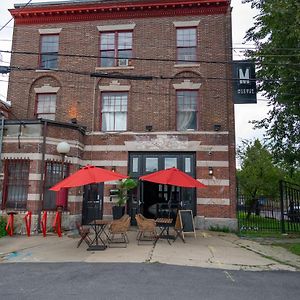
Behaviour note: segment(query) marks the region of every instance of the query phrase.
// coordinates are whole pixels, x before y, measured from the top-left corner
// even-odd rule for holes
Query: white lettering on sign
[[[255,94],[255,93],[254,89],[238,89],[237,92],[239,94]]]
[[[250,84],[250,68],[246,68],[245,72],[244,74],[243,69],[239,69],[239,72],[240,84]]]

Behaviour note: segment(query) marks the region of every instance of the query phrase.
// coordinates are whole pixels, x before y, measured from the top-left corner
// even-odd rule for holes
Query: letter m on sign
[[[245,71],[241,68],[239,70],[239,74],[240,84],[250,84],[250,68],[246,68]]]

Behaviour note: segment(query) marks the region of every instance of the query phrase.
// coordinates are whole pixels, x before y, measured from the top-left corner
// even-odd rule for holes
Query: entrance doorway
[[[175,218],[178,209],[191,209],[196,216],[196,189],[190,188],[182,188],[143,181],[140,184],[136,194],[138,201],[129,200],[128,206],[132,219],[134,219],[134,215],[139,212],[148,218],[167,217],[169,216]],[[138,178],[143,175],[147,174],[172,167],[176,167],[195,178],[195,172],[196,168],[195,161],[195,153],[174,153],[176,152],[168,153],[163,152],[155,153],[143,153],[131,152],[129,155],[129,173],[131,177]]]
[[[95,219],[102,219],[103,215],[103,189],[104,185],[103,183],[99,183],[97,184],[92,184],[84,186],[83,202],[82,213],[82,224],[86,225]]]
[[[178,209],[181,209],[181,204],[180,189],[179,187],[171,186],[149,182],[144,181],[143,184],[143,207],[142,205],[143,211],[143,215],[148,218],[157,218],[161,217],[162,218],[167,217],[175,219]]]

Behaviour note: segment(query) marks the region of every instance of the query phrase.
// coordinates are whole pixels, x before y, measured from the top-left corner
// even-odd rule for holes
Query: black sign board
[[[256,90],[255,64],[250,61],[245,60],[241,61],[234,61],[233,68],[233,95],[235,104],[242,104],[257,103]]]
[[[178,213],[175,226],[175,229],[182,239],[184,242],[184,234],[187,233],[194,233],[195,239],[196,237],[195,227],[194,224],[192,210],[179,210]]]

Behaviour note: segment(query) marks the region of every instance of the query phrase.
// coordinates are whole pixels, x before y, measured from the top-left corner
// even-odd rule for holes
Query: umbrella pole
[[[168,216],[170,219],[171,215],[171,193],[172,189],[170,185],[167,185],[167,189],[168,205],[168,211],[169,209]]]

